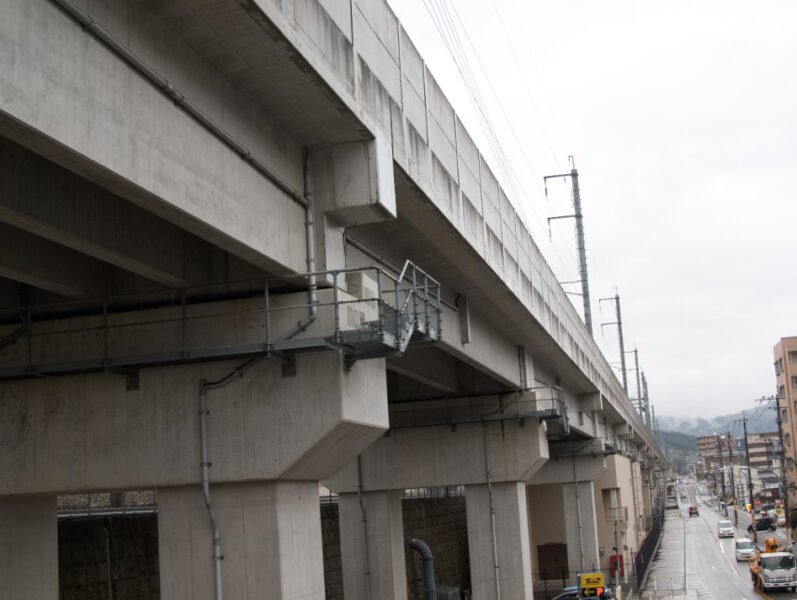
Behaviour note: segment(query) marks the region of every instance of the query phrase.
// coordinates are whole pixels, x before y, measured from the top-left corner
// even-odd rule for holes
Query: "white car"
[[[752,541],[747,538],[739,538],[735,540],[735,557],[737,561],[744,561],[755,557],[756,551]]]
[[[732,522],[728,520],[720,520],[718,523],[718,537],[733,537],[735,532]]]

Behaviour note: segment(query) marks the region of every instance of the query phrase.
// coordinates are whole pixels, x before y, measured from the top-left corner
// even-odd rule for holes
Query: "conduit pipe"
[[[89,15],[69,0],[49,0],[63,10],[102,43],[187,113],[198,123],[254,168],[258,172],[303,208],[305,212],[306,258],[308,273],[315,273],[314,226],[312,199],[312,187],[309,152],[305,151],[303,184],[304,194],[298,191],[269,167],[258,157],[192,102],[168,80],[116,39]],[[315,275],[310,275],[308,279],[310,300],[310,316],[304,321],[299,322],[295,327],[280,339],[289,339],[307,328],[315,319],[317,311],[317,280]]]
[[[360,510],[364,536],[363,546],[364,554],[364,573],[366,585],[366,598],[371,598],[370,561],[368,538],[368,528],[367,515],[363,495],[362,472],[362,465],[361,454],[357,458],[358,480],[357,493]]]
[[[488,456],[487,437],[487,421],[483,422],[483,444],[485,467],[489,504],[494,563],[493,567],[495,584],[496,600],[501,600],[500,573],[500,568],[498,558],[498,552],[496,528],[495,509],[492,487],[492,479]]]
[[[0,350],[1,350],[15,342],[19,338],[28,333],[31,321],[30,309],[25,311],[25,315],[20,326],[3,339],[0,339]]]
[[[222,582],[221,561],[223,557],[221,550],[221,542],[220,533],[210,493],[209,470],[211,463],[208,459],[207,428],[207,418],[209,414],[207,406],[207,392],[221,388],[225,386],[235,379],[242,377],[247,370],[253,366],[257,359],[251,359],[232,371],[220,380],[212,382],[200,381],[199,396],[199,407],[201,466],[202,492],[212,529],[215,594],[215,600],[222,600]]]
[[[428,545],[419,539],[413,538],[408,543],[410,548],[417,551],[421,556],[423,564],[425,587],[425,596],[426,600],[436,600],[437,596],[437,588],[434,567],[434,557]]]
[[[90,16],[69,0],[49,0],[64,11],[95,37],[193,118],[207,130],[253,167],[293,200],[306,208],[309,202],[295,189],[210,117],[184,96],[173,84],[117,40]]]

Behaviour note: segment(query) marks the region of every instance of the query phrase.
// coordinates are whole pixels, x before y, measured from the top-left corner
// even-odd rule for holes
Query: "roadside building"
[[[795,426],[795,402],[797,402],[797,336],[782,338],[775,346],[773,350],[778,400],[778,405],[783,441],[783,454],[785,461],[785,486],[790,506],[797,507],[797,470],[795,470],[795,461],[797,457],[794,440],[797,433]]]

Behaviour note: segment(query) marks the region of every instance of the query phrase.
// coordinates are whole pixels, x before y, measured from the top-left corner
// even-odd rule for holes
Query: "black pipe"
[[[413,538],[409,541],[409,547],[420,553],[423,563],[425,586],[425,596],[426,600],[436,600],[437,592],[434,569],[434,559],[431,551],[427,544],[420,540]]]

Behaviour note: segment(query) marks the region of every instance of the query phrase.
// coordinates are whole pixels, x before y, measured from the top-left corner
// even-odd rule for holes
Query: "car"
[[[728,520],[720,520],[718,523],[718,537],[734,537],[734,528],[732,522]]]
[[[566,586],[560,594],[554,597],[553,600],[578,600],[580,589],[578,586]],[[598,597],[602,600],[614,600],[614,593],[609,589],[605,587],[603,593]]]
[[[690,505],[688,509],[688,516],[690,517],[695,516],[699,516],[699,511],[697,506],[694,505]]]
[[[755,521],[755,531],[776,530],[776,523],[772,521],[769,517],[757,517]],[[753,529],[752,522],[747,528],[747,533],[752,533]]]
[[[756,551],[752,541],[747,538],[737,538],[735,541],[735,557],[737,561],[741,561],[748,560],[755,557]]]

